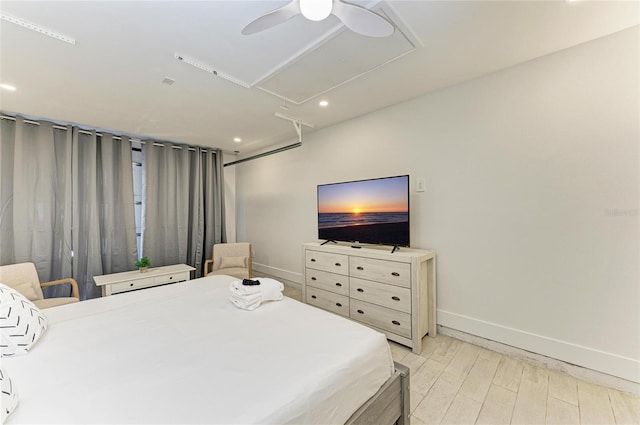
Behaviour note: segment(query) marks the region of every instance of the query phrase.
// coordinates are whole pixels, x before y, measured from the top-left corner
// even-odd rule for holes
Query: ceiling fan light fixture
[[[331,14],[333,6],[333,0],[300,0],[300,10],[302,15],[307,19],[313,21],[321,21],[327,18]]]
[[[247,35],[257,33],[281,24],[298,15],[302,14],[307,20],[316,21],[321,21],[330,15],[334,15],[350,30],[361,35],[372,37],[387,37],[394,33],[396,27],[388,19],[365,7],[350,3],[345,0],[291,0],[286,5],[271,11],[253,20],[242,29],[242,34]]]

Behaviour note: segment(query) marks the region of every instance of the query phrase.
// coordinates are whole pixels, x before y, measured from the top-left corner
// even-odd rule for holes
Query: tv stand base
[[[328,243],[332,243],[337,244],[337,241],[333,240],[326,240],[325,242],[321,243],[321,246],[326,244]]]

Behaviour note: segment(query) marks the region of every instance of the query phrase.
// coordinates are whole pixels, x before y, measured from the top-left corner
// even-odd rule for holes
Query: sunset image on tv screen
[[[409,221],[408,176],[400,176],[387,178],[323,185],[318,186],[318,220],[319,238],[328,240],[353,241],[403,246],[409,246]]]

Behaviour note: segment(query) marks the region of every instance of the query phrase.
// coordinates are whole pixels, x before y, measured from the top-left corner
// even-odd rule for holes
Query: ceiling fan
[[[284,6],[267,13],[251,22],[243,28],[242,34],[247,35],[262,31],[280,24],[297,15],[301,14],[306,18],[313,21],[320,21],[332,14],[339,18],[349,29],[359,34],[372,37],[387,37],[395,31],[394,25],[384,17],[366,8],[339,0],[293,0]]]

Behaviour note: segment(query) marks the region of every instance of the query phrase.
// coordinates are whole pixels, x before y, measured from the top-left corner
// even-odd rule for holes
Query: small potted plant
[[[148,270],[151,265],[150,259],[147,257],[143,257],[136,261],[135,266],[139,268],[140,272],[144,273],[148,271]]]

